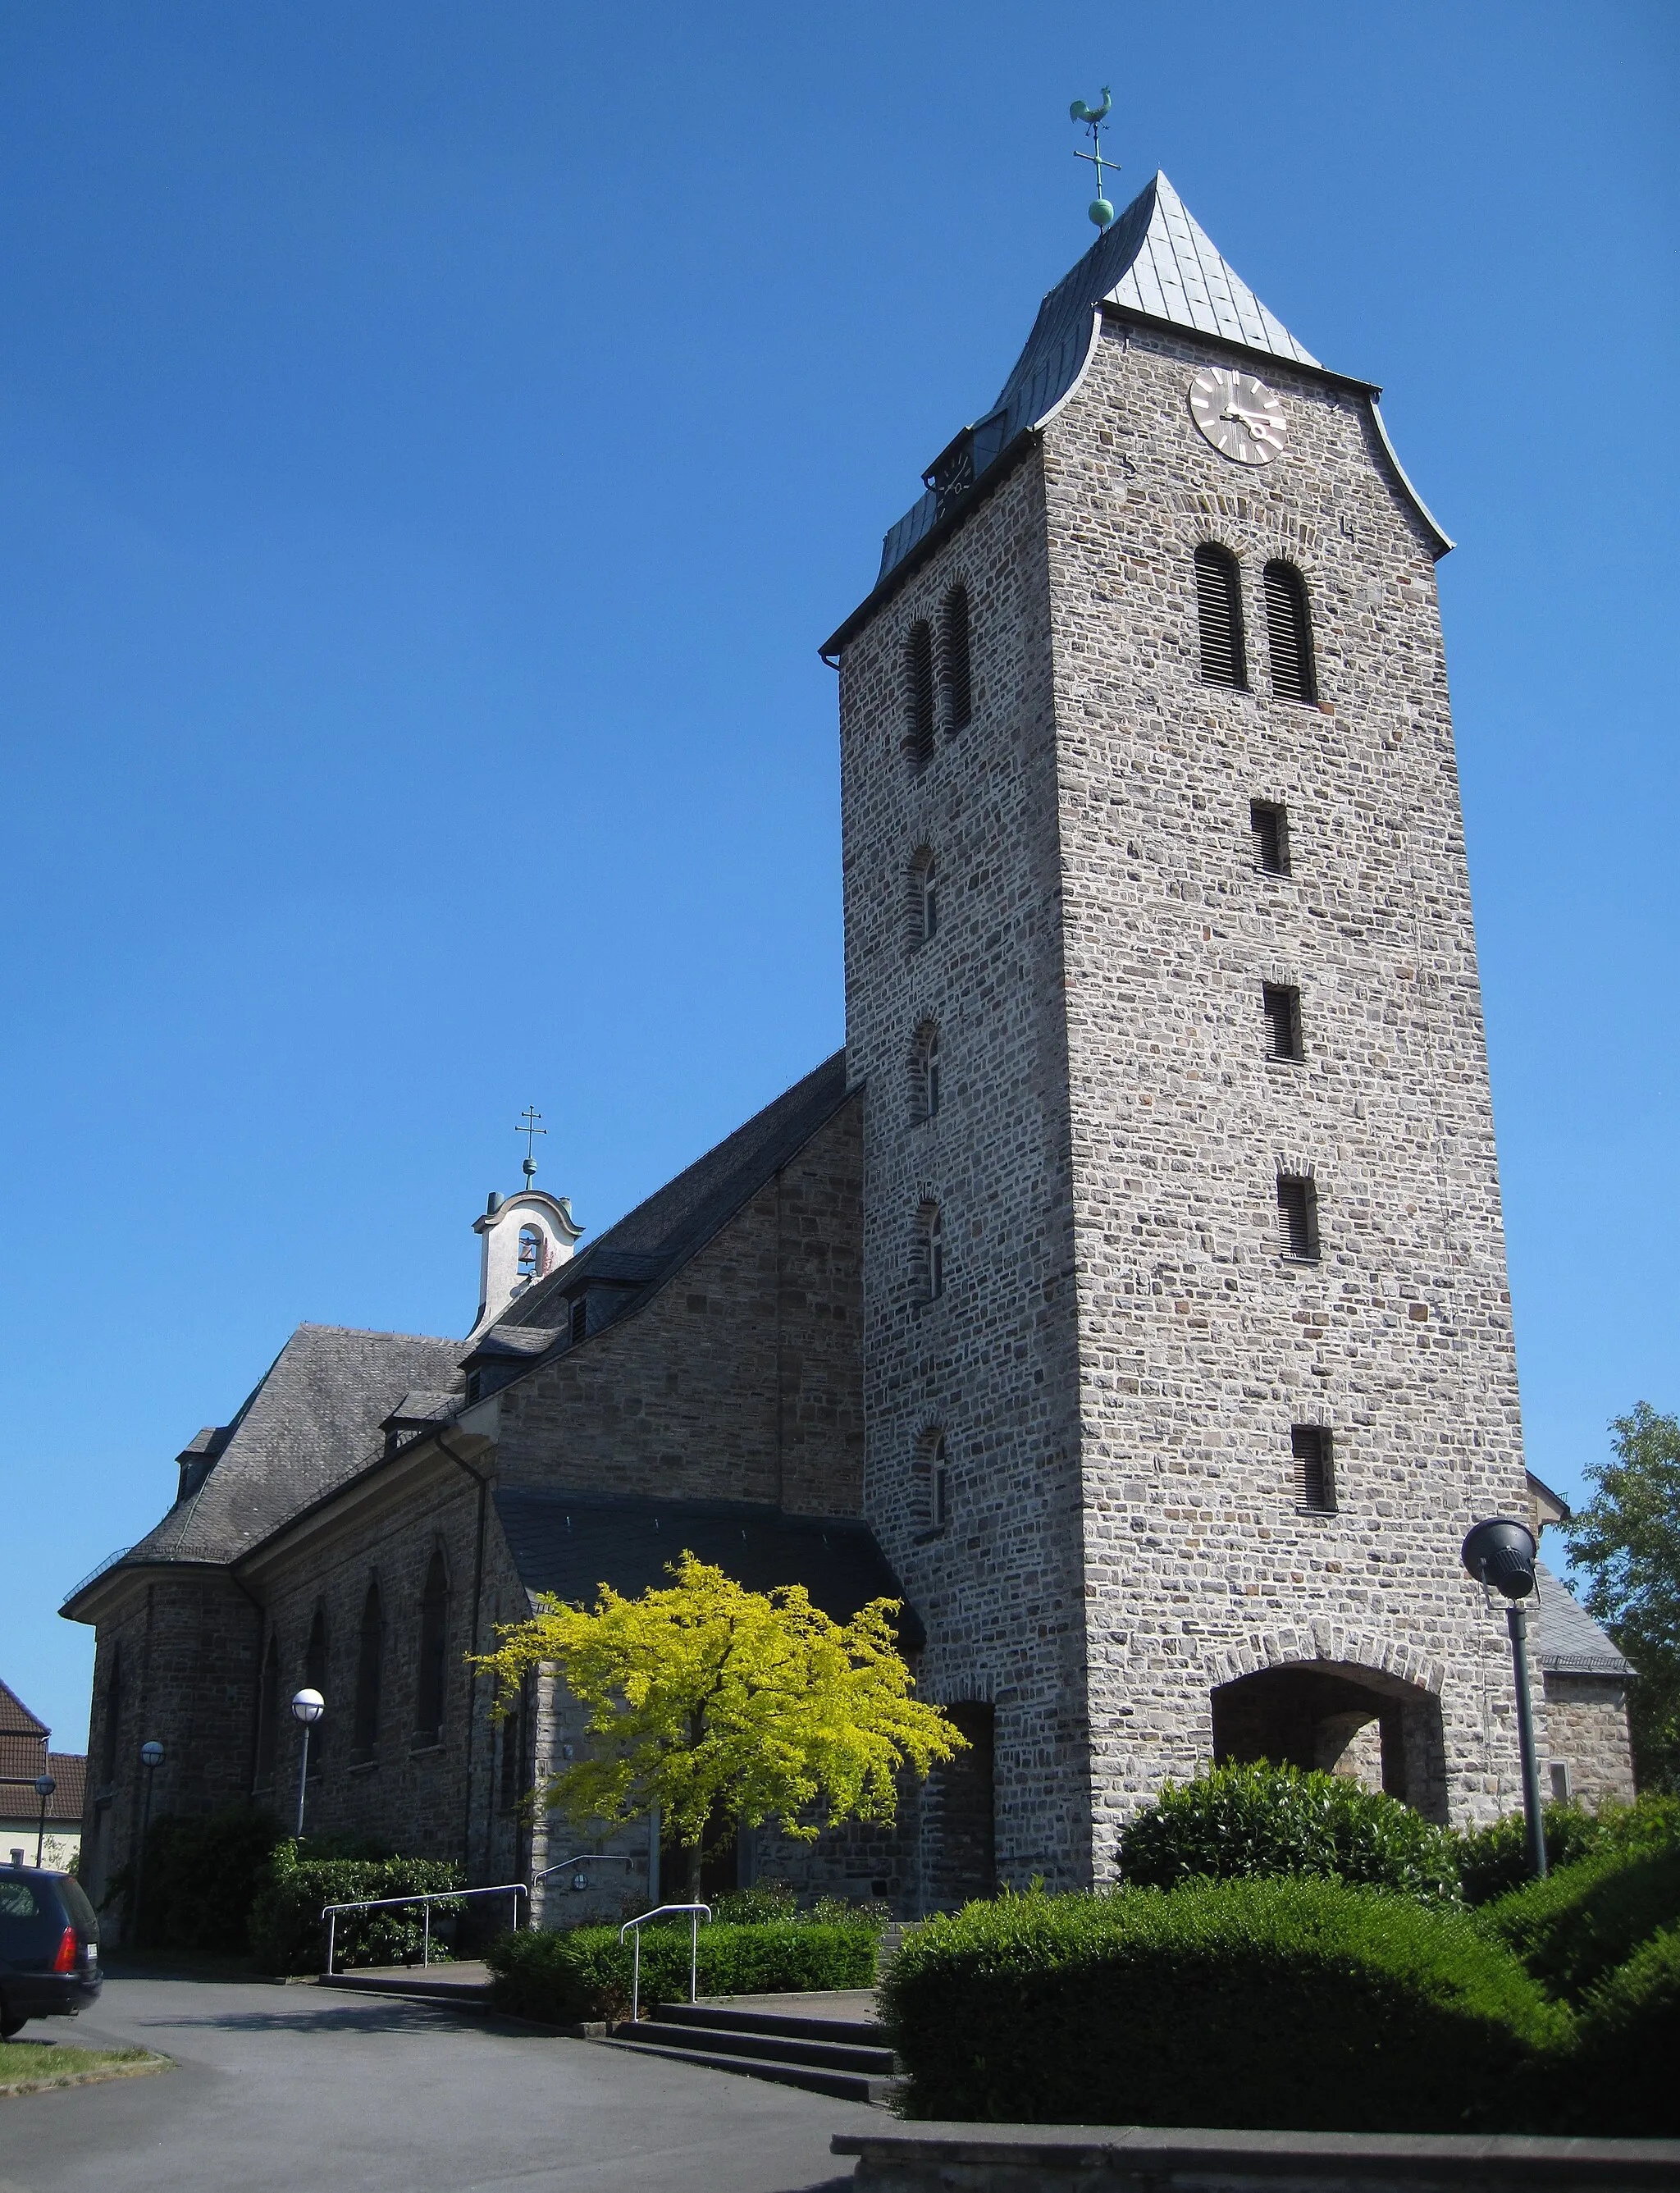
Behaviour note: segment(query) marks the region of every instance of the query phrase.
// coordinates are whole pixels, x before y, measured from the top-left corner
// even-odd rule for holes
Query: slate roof
[[[591,1282],[623,1291],[614,1317],[636,1308],[704,1246],[843,1105],[848,1094],[843,1051],[836,1053],[534,1286],[520,1295],[485,1337],[517,1343],[523,1329],[534,1328],[557,1338],[566,1331],[568,1302]]]
[[[501,1488],[493,1498],[521,1580],[529,1592],[548,1592],[569,1603],[592,1603],[603,1582],[627,1597],[668,1583],[666,1568],[687,1549],[754,1591],[803,1583],[816,1606],[842,1622],[876,1598],[903,1599],[902,1589],[866,1522],[792,1515],[763,1503],[656,1500],[527,1488]],[[898,1625],[902,1643],[915,1651],[925,1641],[921,1623],[907,1606]]]
[[[0,1735],[23,1737],[43,1742],[50,1733],[48,1726],[41,1722],[3,1681],[0,1681]]]
[[[1590,1615],[1543,1562],[1537,1561],[1538,1606],[1530,1631],[1535,1655],[1542,1669],[1556,1672],[1598,1675],[1626,1681],[1635,1674],[1631,1664]]]
[[[53,1775],[57,1786],[47,1802],[45,1818],[49,1827],[77,1826],[82,1821],[85,1801],[87,1756],[49,1752],[45,1758],[45,1771]],[[42,1769],[38,1762],[26,1782],[0,1780],[0,1818],[21,1824],[35,1824],[40,1818],[40,1801],[29,1784]],[[14,1769],[5,1766],[0,1772],[10,1776]]]
[[[375,1458],[383,1450],[382,1422],[410,1392],[445,1390],[457,1384],[462,1342],[305,1324],[297,1329],[238,1414],[215,1463],[197,1489],[176,1504],[156,1527],[127,1552],[127,1561],[229,1562],[237,1558]]]

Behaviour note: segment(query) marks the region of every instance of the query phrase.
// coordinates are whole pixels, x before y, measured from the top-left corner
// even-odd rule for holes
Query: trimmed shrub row
[[[450,1890],[461,1885],[459,1867],[452,1862],[415,1858],[321,1858],[307,1855],[289,1841],[275,1850],[251,1910],[249,1925],[249,1944],[260,1970],[277,1974],[305,1974],[324,1970],[329,1929],[319,1915],[326,1904]],[[391,1910],[339,1915],[334,1953],[336,1968],[418,1962],[423,1954],[424,1923],[422,1906],[408,1906]],[[437,1928],[463,1908],[458,1900],[431,1906],[432,1959],[447,1958],[448,1950],[437,1938]]]
[[[702,1923],[698,1938],[698,1990],[703,1996],[867,1987],[875,1980],[877,1928],[870,1922],[786,1919],[752,1924]],[[552,1932],[528,1929],[495,1936],[485,1949],[498,2007],[513,2014],[559,2024],[628,2017],[631,2004],[632,1951],[613,1927],[596,1926]],[[641,2001],[645,2013],[660,2001],[688,2000],[691,1937],[687,1926],[649,1926],[642,1932]]]
[[[1510,1946],[1547,1991],[1577,2005],[1661,1929],[1680,1921],[1680,1841],[1666,1844],[1608,1844],[1576,1863],[1531,1882],[1483,1909],[1483,1927]]]
[[[1254,1879],[1072,1897],[1015,1896],[930,1921],[910,1933],[882,1987],[883,2009],[912,2081],[910,2111],[917,2117],[1435,2132],[1538,2128],[1544,2107],[1534,2076],[1538,2064],[1571,2040],[1572,2024],[1502,1942],[1454,1906],[1310,1879]]]

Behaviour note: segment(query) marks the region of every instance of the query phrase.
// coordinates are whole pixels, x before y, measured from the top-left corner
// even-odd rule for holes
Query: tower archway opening
[[[1311,1660],[1264,1669],[1214,1688],[1212,1698],[1214,1760],[1218,1764],[1264,1761],[1349,1777],[1397,1798],[1433,1821],[1446,1822],[1445,1755],[1439,1700],[1431,1692],[1382,1672],[1350,1663]]]

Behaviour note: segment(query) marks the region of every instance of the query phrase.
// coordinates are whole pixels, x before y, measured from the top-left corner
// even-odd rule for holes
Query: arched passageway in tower
[[[1391,1675],[1353,1663],[1317,1661],[1268,1667],[1219,1686],[1212,1692],[1214,1757],[1218,1763],[1264,1760],[1350,1776],[1395,1796],[1434,1821],[1447,1818],[1445,1761],[1439,1700],[1432,1692]]]

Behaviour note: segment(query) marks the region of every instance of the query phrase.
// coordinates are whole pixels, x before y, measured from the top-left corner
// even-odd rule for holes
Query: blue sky
[[[1089,241],[1067,101],[1113,84],[1120,203],[1162,165],[1237,270],[1327,364],[1384,383],[1390,431],[1457,549],[1442,575],[1487,1007],[1530,1463],[1567,1494],[1635,1399],[1677,1408],[1676,1084],[1674,127],[1680,17],[1670,5],[1005,7],[986,3],[586,9],[552,0],[298,0],[283,9],[90,0],[0,12],[0,681],[8,783],[1,1094],[4,1389],[0,1671],[72,1749],[84,1739],[92,1634],[57,1619],[63,1592],[168,1506],[178,1447],[236,1406],[299,1320],[459,1332],[476,1299],[475,1212],[517,1177],[519,1109],[543,1109],[542,1178],[597,1229],[842,1041],[835,688],[814,648],[859,598],[926,461],[993,397],[1046,289]]]

